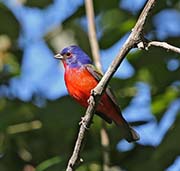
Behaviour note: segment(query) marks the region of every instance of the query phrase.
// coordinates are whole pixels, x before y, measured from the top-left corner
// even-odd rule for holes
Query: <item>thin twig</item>
[[[99,46],[96,33],[95,22],[94,18],[95,18],[94,14],[93,1],[91,0],[86,0],[85,2],[86,12],[88,24],[88,33],[91,49],[91,51],[93,56],[93,60],[96,67],[101,73],[103,73],[102,68],[101,62],[100,59]],[[104,120],[101,121],[102,125],[100,132],[101,140],[102,149],[103,163],[103,171],[108,171],[110,170],[109,166],[110,162],[109,149],[109,138],[106,127],[106,124]]]
[[[102,127],[100,131],[101,138],[101,142],[103,153],[103,171],[109,171],[110,169],[110,156],[109,152],[110,146],[109,148],[110,143],[108,134],[105,121],[102,120]]]
[[[161,47],[168,50],[169,52],[169,50],[180,54],[180,48],[176,47],[165,42],[154,41],[151,41],[147,44],[147,48],[151,47],[149,46],[154,46]]]
[[[121,49],[119,53],[110,66],[101,80],[98,84],[92,91],[91,95],[89,99],[89,105],[86,111],[86,113],[83,120],[84,124],[81,125],[77,140],[74,149],[73,153],[68,163],[68,165],[66,171],[73,171],[75,167],[75,165],[78,161],[79,157],[86,131],[86,127],[89,127],[94,114],[95,108],[102,94],[109,82],[111,78],[115,72],[118,68],[122,61],[125,57],[128,52],[140,41],[142,34],[143,29],[146,19],[150,12],[156,1],[157,0],[148,0],[134,28],[126,41]]]
[[[96,67],[102,72],[102,66],[100,61],[99,46],[96,33],[95,23],[94,18],[94,14],[93,1],[91,0],[85,0],[86,13],[88,22],[88,34],[91,48],[93,59],[94,62]]]

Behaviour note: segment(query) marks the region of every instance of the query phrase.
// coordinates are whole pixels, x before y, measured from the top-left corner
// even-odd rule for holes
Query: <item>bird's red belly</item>
[[[87,102],[90,96],[91,91],[98,83],[98,81],[85,69],[78,69],[80,70],[75,69],[71,69],[67,72],[66,70],[65,77],[65,81],[69,94],[79,103],[83,106],[86,107],[88,107],[88,102]],[[119,122],[121,121],[119,115],[118,111],[106,93],[104,94],[103,94],[99,103],[96,109],[96,111],[103,113],[107,117],[115,121]]]
[[[69,69],[65,74],[65,81],[67,88],[68,91],[71,96],[82,105],[85,107],[89,106],[88,105],[87,101],[90,95],[91,90],[96,86],[98,82],[97,81],[86,69],[82,68],[83,69]]]

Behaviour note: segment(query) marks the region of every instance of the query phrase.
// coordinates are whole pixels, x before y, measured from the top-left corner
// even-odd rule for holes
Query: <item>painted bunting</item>
[[[102,77],[102,75],[92,64],[92,62],[88,55],[79,47],[74,45],[65,48],[56,55],[55,56],[56,59],[58,59],[62,60],[63,66],[64,64],[65,72],[64,77],[66,86],[69,93],[76,101],[86,108],[88,107],[88,100],[90,96],[91,91],[98,83]],[[96,114],[103,118],[103,119],[109,123],[112,123],[112,121],[119,127],[124,138],[129,142],[135,141],[139,140],[139,136],[126,121],[123,117],[121,113],[120,107],[118,106],[117,101],[110,88],[111,87],[107,87],[105,92],[103,94],[96,108]]]

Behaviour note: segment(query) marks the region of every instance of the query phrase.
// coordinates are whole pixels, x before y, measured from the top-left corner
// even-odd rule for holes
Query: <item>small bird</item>
[[[88,100],[90,96],[91,90],[96,87],[96,86],[102,77],[102,75],[93,65],[91,60],[87,54],[79,47],[75,45],[73,45],[63,49],[61,52],[54,56],[56,59],[60,59],[64,65],[65,71],[64,77],[66,86],[69,93],[79,104],[86,108],[88,107]],[[110,88],[111,87],[107,87],[105,92],[103,94],[96,108],[96,112],[95,113],[101,117],[106,121],[109,123],[112,123],[112,121],[119,127],[122,134],[125,139],[129,142],[131,142],[139,140],[139,135],[132,128],[123,117],[120,108],[117,103],[117,101]]]

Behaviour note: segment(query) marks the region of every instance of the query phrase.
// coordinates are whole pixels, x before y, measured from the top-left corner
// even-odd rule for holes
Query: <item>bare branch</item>
[[[103,149],[103,171],[109,171],[110,169],[110,160],[109,147],[110,149],[109,144],[110,144],[109,139],[108,133],[106,128],[106,124],[105,121],[102,121],[102,127],[100,131],[101,139],[102,149],[103,147],[102,151]]]
[[[88,32],[91,49],[93,57],[93,62],[94,60],[95,65],[100,72],[103,73],[102,69],[101,60],[100,62],[99,46],[96,34],[96,31],[94,17],[95,19],[94,15],[93,2],[92,0],[86,0],[85,2],[86,12],[88,23]],[[106,128],[106,124],[104,120],[102,120],[102,126],[100,131],[101,141],[102,148],[103,164],[103,171],[107,171],[110,170],[109,167],[110,162],[109,149],[109,138],[108,133]]]
[[[80,128],[77,139],[73,152],[73,153],[68,163],[68,165],[66,169],[66,171],[74,171],[75,167],[75,163],[76,164],[80,161],[80,157],[79,157],[81,149],[82,149],[82,146],[86,132],[87,132],[86,129],[87,128],[90,126],[91,121],[93,117],[94,111],[95,113],[95,108],[96,104],[93,96],[90,96],[90,101],[88,109],[87,107],[86,113],[83,119],[84,124],[81,125]]]
[[[102,72],[102,68],[100,60],[99,49],[99,47],[97,39],[95,26],[94,15],[93,3],[92,0],[85,0],[86,13],[88,22],[88,32],[90,44],[93,57],[94,61],[95,64],[98,69]]]
[[[154,41],[150,41],[147,46],[148,49],[150,46],[155,46],[159,47],[172,51],[180,54],[180,48],[173,46],[165,42]]]
[[[86,128],[89,127],[94,114],[95,108],[102,94],[111,78],[115,72],[118,68],[122,61],[125,57],[128,52],[140,41],[143,29],[143,27],[147,17],[156,0],[148,0],[146,5],[143,10],[134,28],[117,56],[112,63],[103,77],[96,87],[92,90],[91,97],[90,95],[89,102],[90,102],[83,120],[84,124],[81,125],[77,140],[74,149],[73,153],[68,163],[68,165],[66,171],[73,171],[75,167],[75,165],[78,161],[79,157],[86,131]]]

